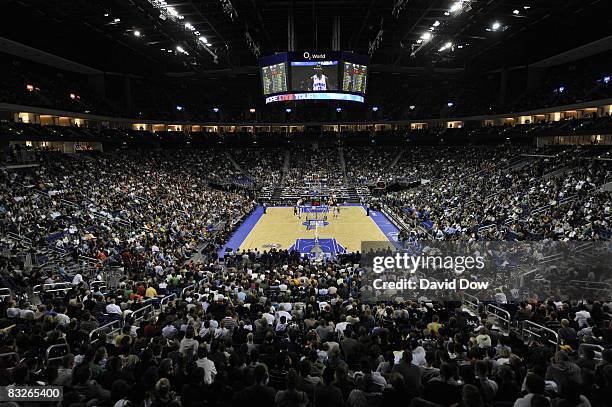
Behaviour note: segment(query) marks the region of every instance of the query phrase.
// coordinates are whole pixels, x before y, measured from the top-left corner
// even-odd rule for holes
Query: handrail
[[[117,325],[120,327],[117,329],[111,329],[107,334],[107,335],[111,334],[116,331],[121,329],[121,321],[119,320],[115,320],[111,322],[95,329],[91,331],[89,335],[90,343],[95,343],[99,340],[97,339],[92,340],[95,334],[113,326],[113,325]]]
[[[544,340],[550,344],[555,345],[557,351],[560,346],[560,339],[558,333],[549,328],[540,325],[528,320],[522,322],[523,341],[525,332],[532,336],[539,338]],[[555,341],[545,337],[542,333],[542,331],[552,334],[555,339]]]
[[[20,358],[18,353],[16,352],[9,352],[5,353],[1,353],[0,356],[0,360],[10,357],[14,357],[15,360],[17,364],[18,363],[20,362]]]
[[[68,344],[66,343],[62,343],[64,344],[58,344],[52,345],[48,347],[45,353],[45,364],[48,365],[50,361],[60,360],[64,358],[65,354],[67,354],[70,352],[70,348]],[[60,348],[65,348],[67,352],[63,355],[58,357],[49,357],[50,354],[53,349],[58,349]]]
[[[65,294],[66,292],[71,290],[71,288],[59,288],[61,289],[57,289],[45,290],[44,293],[60,293],[60,292]]]
[[[8,231],[10,232],[7,232],[7,236],[14,240],[24,241],[25,242],[31,245],[32,244],[32,240],[29,238],[18,233],[12,232]]]
[[[509,312],[503,309],[492,304],[487,304],[486,310],[487,316],[491,315],[497,319],[498,323],[501,321],[504,324],[499,324],[502,329],[503,333],[509,334],[510,332],[511,316]]]
[[[160,302],[160,310],[163,311],[165,306],[169,303],[171,299],[176,299],[177,297],[178,296],[174,293],[172,293],[162,298]]]
[[[6,297],[11,298],[12,296],[12,292],[9,288],[3,287],[1,288],[0,289],[0,299],[4,300]]]
[[[138,322],[144,319],[145,315],[145,310],[149,310],[149,313],[152,309],[152,304],[149,304],[145,306],[141,308],[140,308],[132,313],[135,322]],[[138,314],[142,314],[143,315],[135,316]]]
[[[473,312],[473,313],[478,314],[480,300],[478,298],[470,294],[464,293],[463,292],[462,301],[462,306]]]
[[[582,287],[583,290],[592,290],[603,291],[609,293],[612,289],[612,285],[608,283],[585,280],[571,280],[567,285],[574,287]]]
[[[63,291],[71,289],[72,287],[71,283],[65,282],[59,282],[57,283],[52,283],[35,285],[33,288],[33,292],[36,294],[40,293],[42,288],[50,287],[52,289],[50,290],[44,290],[48,292],[59,291]],[[63,288],[57,289],[54,287],[65,287]]]
[[[183,297],[186,291],[192,289],[194,289],[197,283],[192,284],[188,285],[182,289],[181,293],[181,297]]]
[[[591,349],[595,351],[595,360],[596,360],[600,361],[604,359],[602,357],[602,353],[605,349],[603,346],[594,344],[583,343],[579,345],[579,355],[582,356],[584,355],[584,350],[587,349]]]
[[[79,262],[84,261],[88,263],[92,263],[96,264],[100,261],[96,258],[87,256],[79,255],[78,260],[81,261]]]
[[[94,289],[95,290],[99,289],[99,287],[107,285],[105,281],[98,280],[90,283],[90,288]]]

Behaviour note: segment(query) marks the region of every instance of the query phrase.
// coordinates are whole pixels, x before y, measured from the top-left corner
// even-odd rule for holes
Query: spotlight
[[[513,14],[515,15],[519,15],[520,13],[521,12],[517,9],[515,9],[514,11],[513,9]]]
[[[119,18],[115,18],[114,21],[114,23],[118,23],[122,20]]]
[[[500,29],[501,27],[501,23],[497,21],[495,22],[491,25],[491,29],[492,31],[496,31]]]
[[[560,86],[558,89],[559,92],[562,93],[565,91],[565,87],[564,86]]]
[[[108,13],[104,13],[104,17],[108,17],[110,15]]]
[[[461,10],[462,6],[462,2],[460,1],[458,1],[454,3],[450,6],[449,12],[453,13],[458,11]]]
[[[449,42],[445,43],[440,49],[439,47],[439,52],[441,52],[451,48],[453,46],[452,42]]]
[[[417,107],[415,105],[411,105],[409,106],[410,110],[413,110]]]
[[[137,30],[133,32],[134,36],[138,37],[142,36],[141,35],[140,31]]]
[[[448,108],[452,108],[454,105],[455,104],[451,101],[450,100],[447,104]]]
[[[430,32],[426,32],[422,34],[420,38],[423,40],[427,41],[431,39],[432,38],[432,34]]]
[[[372,107],[372,111],[375,112],[379,111],[378,110],[378,108],[379,107],[376,106]]]
[[[440,25],[440,21],[436,20],[433,24],[432,26],[434,27],[438,27]]]
[[[34,91],[34,86],[30,84],[27,84],[26,87],[26,89],[30,92]]]
[[[611,78],[612,77],[608,75],[603,77],[603,82],[607,84],[610,82]]]
[[[253,114],[256,112],[256,109],[254,108],[250,108],[249,111],[252,115]]]
[[[340,113],[342,110],[342,108],[341,107],[337,107],[336,110],[336,112]]]
[[[291,110],[293,109],[289,108],[284,109],[286,110],[286,113],[290,113],[293,111]]]
[[[177,105],[176,108],[177,111],[181,111],[185,108],[183,106],[179,105]]]
[[[215,107],[214,109],[213,107],[213,112],[216,113],[220,112],[219,111],[219,108]]]

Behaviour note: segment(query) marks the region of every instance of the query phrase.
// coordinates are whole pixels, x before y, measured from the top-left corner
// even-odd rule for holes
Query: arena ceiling
[[[311,49],[328,50],[335,45],[341,49],[371,55],[373,64],[394,69],[434,67],[460,69],[470,66],[488,69],[529,64],[599,39],[612,33],[609,1],[605,0],[329,0],[169,0],[165,3],[159,0],[4,0],[0,8],[0,36],[13,40],[104,71],[138,73],[172,73],[229,69],[244,73],[257,64],[257,56],[287,50],[292,42],[295,50]],[[292,26],[293,37],[288,35]]]

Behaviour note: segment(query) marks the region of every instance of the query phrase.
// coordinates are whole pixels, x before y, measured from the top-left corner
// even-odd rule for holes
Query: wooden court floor
[[[303,223],[306,219],[306,214],[302,213],[301,220],[294,216],[292,207],[270,207],[262,216],[240,246],[240,250],[257,249],[261,251],[268,250],[272,247],[279,249],[287,249],[295,244],[296,240],[302,238],[315,238],[315,229],[307,230]],[[362,241],[389,241],[373,220],[367,216],[364,208],[360,206],[347,206],[341,208],[338,218],[333,218],[332,212],[327,212],[327,226],[318,228],[319,239],[333,238],[348,251],[354,251],[361,250]]]

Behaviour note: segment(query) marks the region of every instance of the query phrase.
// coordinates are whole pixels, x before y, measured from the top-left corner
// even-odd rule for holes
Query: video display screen
[[[364,93],[366,92],[367,70],[367,66],[355,63],[345,61],[343,64],[343,83],[342,90],[346,92]]]
[[[287,64],[283,62],[272,65],[261,67],[262,83],[264,96],[269,94],[285,92],[287,91],[287,75],[286,68]]]
[[[292,91],[324,92],[338,89],[338,61],[293,61],[291,64],[291,77]]]

